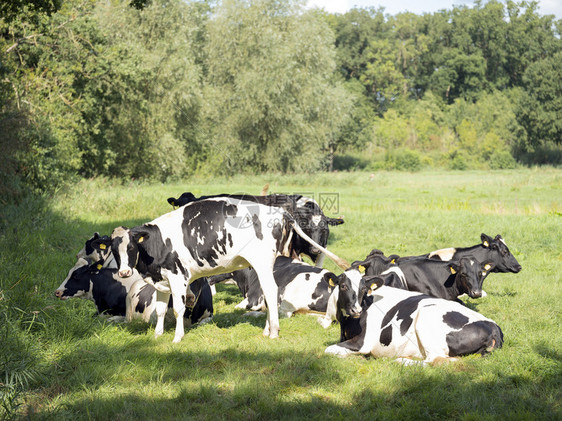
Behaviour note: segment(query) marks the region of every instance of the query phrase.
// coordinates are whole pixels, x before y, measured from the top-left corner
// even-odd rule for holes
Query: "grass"
[[[104,179],[84,181],[52,197],[34,198],[16,208],[5,208],[0,225],[0,418],[57,419],[161,419],[362,419],[561,419],[562,377],[561,280],[562,240],[562,171],[553,168],[494,172],[356,173],[280,176],[237,176],[230,179],[195,179],[167,185],[138,183],[116,184]],[[261,337],[265,318],[249,319],[233,308],[241,298],[235,287],[222,285],[214,301],[216,314],[212,323],[189,330],[180,344],[173,344],[173,326],[168,326],[163,338],[153,339],[154,328],[140,323],[112,324],[94,316],[93,304],[79,300],[59,301],[52,295],[76,259],[74,255],[93,232],[108,233],[117,225],[135,226],[170,210],[165,198],[189,191],[199,194],[247,192],[258,194],[267,181],[272,192],[315,194],[316,199],[339,199],[339,207],[324,202],[330,216],[344,216],[346,223],[332,229],[328,248],[349,261],[362,258],[373,248],[403,255],[419,254],[447,246],[469,246],[479,242],[480,233],[501,234],[524,269],[518,274],[491,274],[485,282],[488,298],[468,301],[468,305],[496,321],[505,333],[504,347],[487,358],[468,356],[458,363],[433,368],[403,367],[391,360],[352,356],[344,360],[324,355],[324,349],[340,337],[337,325],[324,331],[311,316],[301,315],[281,320],[281,339],[271,340]],[[326,260],[326,267],[338,272],[334,264]]]

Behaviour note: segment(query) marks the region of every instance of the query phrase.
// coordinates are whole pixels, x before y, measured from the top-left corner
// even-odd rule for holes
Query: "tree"
[[[279,171],[314,170],[322,167],[326,150],[345,120],[349,101],[345,89],[334,81],[335,53],[332,34],[324,19],[315,13],[302,11],[298,2],[292,1],[261,0],[255,1],[225,0],[216,10],[214,18],[209,21],[207,50],[208,56],[204,108],[202,112],[206,120],[203,132],[207,139],[208,164],[216,171],[230,172],[251,169],[255,171]]]
[[[532,64],[527,68],[523,76],[523,81],[525,88],[521,95],[517,111],[517,115],[521,124],[526,130],[531,146],[551,142],[562,144],[562,50],[552,56]]]

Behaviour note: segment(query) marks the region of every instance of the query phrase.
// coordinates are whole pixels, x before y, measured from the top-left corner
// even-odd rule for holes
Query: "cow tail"
[[[352,266],[344,259],[339,257],[325,248],[320,245],[310,238],[302,229],[298,224],[294,218],[290,217],[290,221],[293,228],[296,233],[306,241],[310,244],[317,248],[337,264],[341,269],[346,270]]]

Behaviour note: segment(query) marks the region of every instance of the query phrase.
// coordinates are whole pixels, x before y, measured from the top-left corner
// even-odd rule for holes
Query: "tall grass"
[[[562,364],[561,291],[562,171],[550,169],[495,172],[352,173],[282,176],[241,176],[228,179],[194,179],[168,185],[135,183],[116,184],[104,179],[83,181],[53,197],[32,200],[17,208],[5,208],[0,239],[0,418],[25,417],[31,419],[299,419],[355,418],[406,419],[430,418],[443,419],[553,419],[561,417]],[[496,321],[504,329],[505,346],[487,358],[466,357],[459,363],[429,368],[403,367],[391,360],[354,356],[342,360],[324,354],[325,347],[336,342],[340,334],[336,325],[324,331],[311,316],[301,315],[281,320],[281,338],[273,341],[262,337],[264,318],[247,318],[234,307],[241,298],[235,287],[222,285],[214,301],[216,314],[212,323],[190,329],[180,344],[173,344],[173,326],[168,326],[163,337],[155,340],[153,327],[141,323],[112,324],[95,316],[93,304],[79,300],[57,301],[53,294],[75,260],[75,254],[94,231],[108,233],[117,225],[135,226],[170,210],[165,198],[189,191],[199,194],[247,192],[257,194],[268,181],[273,192],[337,195],[340,207],[329,209],[330,216],[344,216],[346,223],[332,229],[328,248],[350,261],[364,257],[372,248],[403,255],[418,254],[449,246],[468,246],[478,243],[481,231],[491,235],[501,234],[524,269],[518,274],[491,274],[483,285],[489,296],[466,304]],[[325,266],[339,272],[328,260]]]

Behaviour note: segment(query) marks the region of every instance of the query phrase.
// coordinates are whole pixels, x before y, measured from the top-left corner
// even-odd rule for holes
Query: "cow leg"
[[[156,297],[155,310],[157,318],[155,329],[155,338],[156,338],[162,335],[164,330],[164,321],[166,313],[168,308],[168,304],[170,296],[170,294],[162,291],[156,290]]]
[[[320,254],[319,254],[316,261],[315,262],[315,267],[322,268],[325,259],[325,255],[326,254],[322,253]]]
[[[267,316],[265,328],[263,332],[263,336],[268,336],[273,339],[278,337],[280,328],[279,326],[278,303],[278,288],[273,276],[273,261],[265,262],[260,259],[247,259],[256,272],[261,287],[263,291],[267,307]]]
[[[331,326],[332,322],[336,320],[337,306],[337,302],[339,294],[339,287],[335,287],[333,291],[328,300],[327,309],[326,314],[318,319],[319,322],[325,329]]]
[[[186,303],[192,304],[195,298],[188,285],[189,283],[187,278],[181,274],[168,274],[169,283],[172,295],[174,315],[176,319],[176,327],[173,342],[176,343],[180,342],[184,335],[184,315],[186,308]]]

